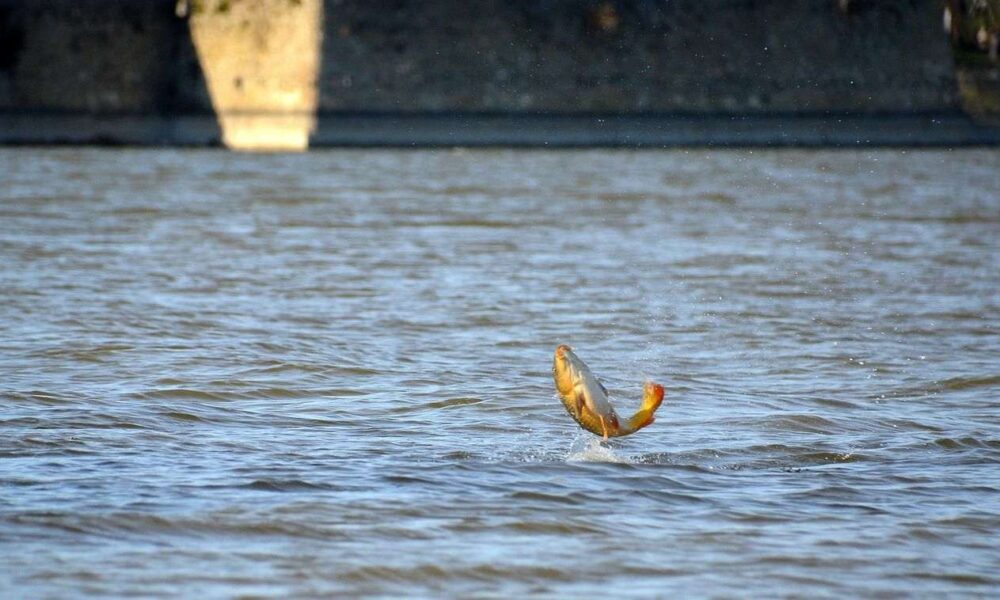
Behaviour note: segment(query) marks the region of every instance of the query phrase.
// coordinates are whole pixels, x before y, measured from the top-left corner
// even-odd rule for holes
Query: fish
[[[609,437],[619,437],[632,434],[654,422],[654,414],[663,401],[664,387],[651,381],[644,382],[642,402],[638,410],[632,417],[623,421],[617,414],[609,399],[607,390],[596,377],[585,363],[575,354],[570,346],[563,344],[556,348],[553,363],[553,375],[557,392],[564,406],[571,416],[583,429],[600,436],[606,441]]]

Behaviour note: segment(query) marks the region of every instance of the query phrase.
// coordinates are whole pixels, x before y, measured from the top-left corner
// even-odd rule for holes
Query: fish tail
[[[645,427],[654,422],[654,414],[661,404],[664,396],[664,387],[651,381],[647,381],[644,385],[644,392],[642,401],[639,410],[628,420],[627,429],[633,432]]]

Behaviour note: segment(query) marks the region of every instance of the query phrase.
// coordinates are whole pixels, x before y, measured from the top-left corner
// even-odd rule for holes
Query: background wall
[[[953,72],[947,38],[940,24],[940,9],[934,0],[855,1],[842,10],[837,2],[821,0],[637,0],[614,2],[563,0],[390,2],[394,10],[363,0],[347,0],[328,7],[320,106],[328,110],[478,111],[724,111],[747,112],[792,111],[901,111],[950,109],[954,103]]]
[[[253,64],[285,65],[302,86],[312,86],[320,120],[313,143],[420,143],[438,127],[437,143],[475,143],[476,139],[518,142],[513,130],[531,128],[533,119],[547,118],[548,127],[579,129],[574,143],[585,143],[596,114],[643,123],[638,129],[702,118],[703,127],[690,127],[681,142],[725,138],[726,121],[773,123],[770,119],[847,119],[854,124],[850,139],[879,116],[912,128],[912,142],[930,119],[947,120],[966,142],[994,138],[962,120],[950,47],[937,0],[522,0],[466,2],[455,0],[389,1],[325,0],[317,10],[302,0],[0,0],[0,142],[97,141],[136,143],[214,143],[222,138],[209,89],[253,89],[265,99],[251,103],[257,111],[288,111],[288,104],[266,99],[288,97],[289,76],[254,71]],[[268,57],[285,46],[280,39],[253,39],[272,15],[287,24],[309,11],[320,19],[319,72],[307,66],[318,58],[296,50],[276,62]],[[223,70],[203,63],[229,44],[218,36],[234,36],[231,45],[242,53],[260,53]],[[212,32],[215,51],[198,53],[191,30]],[[412,116],[411,140],[396,125]],[[206,73],[225,72],[224,81],[206,84]],[[524,135],[525,143],[544,143],[545,139]],[[461,132],[473,130],[480,136],[462,140]],[[499,127],[507,137],[488,136]]]
[[[168,0],[49,0],[40,3],[28,0],[0,0],[0,110],[43,111],[101,113],[174,113],[210,111],[211,105],[201,74],[201,68],[191,42],[186,21],[176,16],[174,3]]]

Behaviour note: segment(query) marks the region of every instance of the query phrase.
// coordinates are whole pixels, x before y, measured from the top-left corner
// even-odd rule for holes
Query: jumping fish
[[[662,402],[664,393],[663,387],[650,381],[645,382],[642,402],[637,412],[623,423],[616,413],[608,398],[608,392],[582,360],[578,358],[568,345],[559,345],[554,352],[553,373],[556,388],[563,405],[576,422],[584,429],[605,439],[629,435],[654,422],[654,413]]]

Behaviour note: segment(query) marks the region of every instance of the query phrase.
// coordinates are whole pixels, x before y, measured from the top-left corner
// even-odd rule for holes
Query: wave
[[[282,492],[308,490],[329,490],[336,489],[335,486],[328,484],[318,484],[299,479],[290,479],[286,480],[278,479],[258,479],[249,483],[233,486],[239,489],[257,490],[261,491]]]
[[[486,401],[484,399],[471,397],[455,397],[418,404],[394,408],[388,411],[395,414],[401,414],[427,410],[438,410],[456,407],[466,406],[479,404]]]
[[[335,539],[346,535],[334,527],[309,523],[299,523],[271,517],[244,517],[230,513],[211,513],[200,516],[170,516],[143,512],[121,511],[98,515],[59,511],[29,511],[0,518],[0,523],[6,522],[13,525],[43,527],[76,534],[91,535],[118,539],[122,533],[140,535],[157,535],[167,533],[202,536],[217,534],[257,536],[268,535],[325,539]]]

